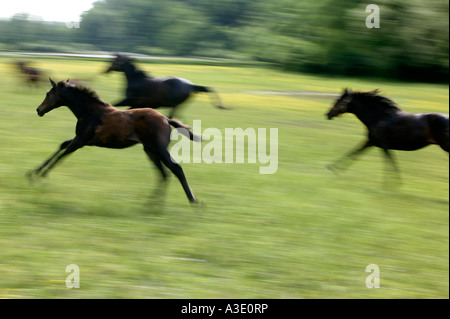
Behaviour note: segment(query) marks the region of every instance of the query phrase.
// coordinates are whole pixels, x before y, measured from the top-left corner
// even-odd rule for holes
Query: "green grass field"
[[[414,152],[395,152],[402,175],[402,185],[398,188],[384,187],[384,181],[395,182],[395,176],[386,176],[384,159],[379,149],[370,150],[345,173],[336,176],[324,167],[360,143],[366,134],[363,125],[351,114],[329,122],[324,115],[334,101],[327,97],[257,94],[253,91],[268,91],[340,93],[343,87],[364,90],[379,89],[409,112],[448,112],[449,94],[447,85],[396,82],[291,74],[258,67],[211,66],[138,63],[141,67],[157,76],[176,75],[217,89],[230,111],[213,108],[206,95],[198,95],[187,103],[177,117],[190,126],[196,118],[202,120],[202,127],[229,128],[278,128],[278,171],[272,175],[259,175],[259,164],[183,163],[183,168],[193,191],[205,205],[200,208],[190,206],[176,177],[171,177],[163,200],[151,196],[159,182],[158,172],[148,160],[140,146],[119,150],[86,147],[69,156],[44,179],[30,183],[24,175],[52,154],[62,141],[73,137],[76,119],[64,106],[39,119],[35,110],[51,87],[48,82],[37,88],[24,87],[11,65],[13,58],[0,58],[0,99],[0,298],[449,298],[449,156],[436,145]],[[44,59],[35,64],[47,70],[54,80],[82,79],[108,103],[122,99],[125,80],[122,74],[101,75],[108,62],[82,60]],[[77,264],[80,270],[80,289],[66,289],[66,265]],[[380,289],[366,289],[366,267],[374,263],[380,268]]]

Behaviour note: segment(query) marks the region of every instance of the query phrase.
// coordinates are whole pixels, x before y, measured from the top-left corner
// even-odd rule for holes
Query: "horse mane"
[[[107,102],[103,101],[95,91],[85,86],[78,83],[71,82],[67,81],[66,83],[68,84],[67,86],[72,88],[79,92],[80,93],[88,97],[96,102],[100,103],[105,105],[108,104]]]
[[[400,109],[396,103],[390,99],[384,96],[378,94],[379,92],[378,88],[375,90],[367,92],[354,92],[353,95],[357,97],[360,97],[366,100],[369,100],[375,102],[376,106],[377,107],[385,109],[387,111],[398,110]]]
[[[135,64],[134,64],[132,59],[130,58],[128,58],[125,63],[127,63],[131,66],[135,76],[146,77],[152,77],[149,75],[144,71],[140,69],[139,70]]]

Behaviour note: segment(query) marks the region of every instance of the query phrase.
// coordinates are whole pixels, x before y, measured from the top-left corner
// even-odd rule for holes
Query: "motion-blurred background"
[[[0,20],[0,50],[62,51],[87,50],[122,51],[156,55],[197,56],[248,59],[274,63],[285,70],[355,75],[386,76],[410,80],[431,81],[446,81],[448,77],[449,28],[448,23],[449,1],[437,0],[426,1],[382,0],[376,2],[380,9],[380,28],[367,28],[365,24],[367,2],[358,0],[333,1],[287,0],[226,0],[220,1],[198,0],[169,0],[165,1],[125,0],[106,0],[94,2],[93,7],[83,13],[78,21],[64,21],[68,23],[52,23],[32,14],[18,13],[6,20]],[[57,17],[56,12],[64,11],[64,1],[56,1],[43,10],[53,12],[52,17]],[[66,11],[72,10],[69,4]]]
[[[179,0],[31,1],[15,0],[0,10],[0,235],[0,298],[449,298],[449,175],[448,154],[435,145],[413,152],[395,152],[402,177],[390,173],[379,150],[370,150],[338,177],[324,167],[362,142],[366,134],[364,126],[350,113],[330,122],[324,116],[345,87],[366,92],[377,88],[406,111],[414,113],[437,112],[448,113],[449,2],[442,0],[379,0],[380,28],[367,28],[366,1],[259,0]],[[192,209],[175,177],[170,177],[164,197],[153,197],[160,176],[139,146],[121,150],[85,147],[66,158],[47,178],[29,183],[25,173],[41,164],[64,141],[74,137],[76,118],[64,106],[40,118],[35,112],[50,87],[48,76],[57,81],[71,78],[93,89],[104,101],[115,102],[124,99],[126,80],[122,73],[103,74],[110,65],[115,51],[135,56],[135,66],[154,76],[176,76],[216,89],[229,110],[214,109],[207,96],[198,94],[177,112],[177,117],[191,127],[194,120],[202,120],[202,128],[218,128],[223,136],[226,128],[278,128],[278,169],[275,174],[259,175],[259,164],[181,163],[194,194],[206,205]],[[380,271],[380,288],[366,288],[366,266],[376,264]],[[74,264],[80,268],[80,288],[66,288],[67,266]],[[20,3],[19,11],[9,11]],[[167,116],[167,108],[158,110]],[[83,2],[85,8],[73,7]],[[33,68],[41,70],[38,78]]]

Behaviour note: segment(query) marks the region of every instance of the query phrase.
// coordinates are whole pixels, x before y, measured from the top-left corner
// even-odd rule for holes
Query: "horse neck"
[[[369,128],[375,123],[379,121],[382,116],[382,112],[376,112],[378,106],[370,104],[373,103],[368,101],[362,100],[357,100],[353,99],[349,105],[348,112],[354,114],[365,126]]]
[[[79,120],[88,116],[99,116],[105,108],[105,104],[100,103],[100,102],[95,100],[91,97],[85,95],[78,92],[70,94],[65,96],[66,104],[68,107],[77,118]]]
[[[128,81],[138,78],[145,77],[145,73],[141,70],[139,70],[129,61],[124,64],[123,65],[122,69],[126,76]]]

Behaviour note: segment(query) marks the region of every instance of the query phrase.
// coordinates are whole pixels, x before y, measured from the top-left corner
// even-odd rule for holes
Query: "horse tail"
[[[228,109],[222,103],[220,98],[217,92],[213,89],[209,87],[199,85],[191,84],[191,88],[193,92],[197,93],[202,92],[206,93],[210,93],[210,97],[213,105],[214,105],[219,108],[224,109]]]
[[[190,127],[186,125],[179,121],[172,119],[167,119],[169,124],[177,129],[178,132],[187,137],[191,140],[197,142],[202,140],[202,137],[197,135],[192,132]]]

